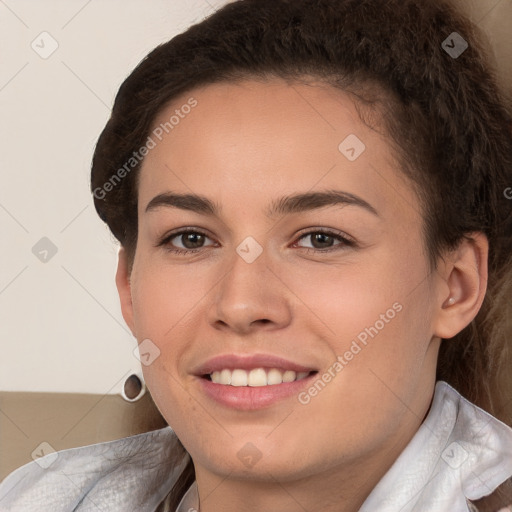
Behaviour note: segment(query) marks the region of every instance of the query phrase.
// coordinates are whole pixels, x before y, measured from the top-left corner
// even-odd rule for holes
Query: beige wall
[[[86,2],[82,0],[16,0],[0,3],[0,45],[3,49],[0,70],[0,231],[2,235],[0,258],[0,338],[2,345],[0,364],[0,391],[18,391],[117,394],[122,388],[126,375],[140,371],[140,363],[132,353],[137,344],[123,321],[114,283],[117,249],[109,232],[95,213],[89,188],[90,163],[94,144],[109,116],[115,93],[126,76],[151,49],[169,39],[226,2],[219,0],[116,0]],[[44,236],[57,248],[57,253],[43,262],[31,251]],[[52,55],[45,55],[54,45],[59,45]]]

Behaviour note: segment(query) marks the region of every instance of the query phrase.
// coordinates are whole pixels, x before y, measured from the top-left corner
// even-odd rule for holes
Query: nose
[[[209,322],[215,329],[228,330],[240,335],[248,334],[257,329],[271,330],[286,327],[291,321],[292,314],[291,305],[292,294],[279,277],[279,271],[277,265],[269,266],[269,256],[264,249],[260,256],[250,263],[235,253],[231,267],[220,281],[215,291],[212,295],[212,304],[209,311]]]

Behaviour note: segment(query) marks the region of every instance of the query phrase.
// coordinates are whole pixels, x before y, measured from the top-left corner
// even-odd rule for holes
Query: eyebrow
[[[281,197],[273,201],[265,211],[266,216],[271,218],[277,215],[283,215],[303,212],[328,206],[334,206],[339,204],[346,205],[358,206],[379,217],[377,210],[365,200],[356,195],[347,192],[336,190],[325,190],[327,191],[303,193]],[[181,194],[173,192],[165,192],[154,197],[147,205],[145,211],[149,212],[161,207],[168,207],[186,210],[209,216],[219,216],[221,212],[221,206],[204,196],[193,194]]]

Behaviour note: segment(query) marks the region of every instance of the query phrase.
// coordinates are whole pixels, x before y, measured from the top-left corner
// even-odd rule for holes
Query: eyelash
[[[319,249],[304,247],[299,247],[307,252],[323,253],[341,250],[345,247],[358,247],[355,241],[344,234],[330,230],[316,229],[301,234],[297,240],[298,241],[305,237],[314,234],[323,234],[341,241],[342,243],[326,249]],[[198,229],[185,229],[180,231],[165,235],[156,245],[158,247],[165,247],[166,250],[177,255],[184,255],[200,252],[204,247],[193,249],[170,248],[169,243],[172,239],[182,235],[193,233],[194,234],[199,234],[209,238],[206,233]]]

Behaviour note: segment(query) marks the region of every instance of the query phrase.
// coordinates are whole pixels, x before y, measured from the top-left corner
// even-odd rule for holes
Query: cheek
[[[303,323],[303,332],[308,333],[310,338],[324,340],[332,354],[332,364],[337,359],[343,366],[343,372],[347,379],[346,385],[368,387],[374,384],[378,387],[378,377],[399,389],[418,378],[431,337],[431,293],[428,288],[428,268],[419,254],[409,254],[396,246],[392,250],[382,250],[358,261],[344,266],[319,268],[316,272],[297,273],[294,282],[293,293],[302,299],[306,306],[301,309],[306,317],[298,322]]]
[[[193,275],[189,269],[183,270],[178,267],[171,268],[148,258],[146,264],[141,264],[134,272],[132,283],[132,298],[134,318],[139,339],[155,337],[155,340],[172,339],[178,340],[179,338],[173,336],[172,329],[180,329],[189,322],[194,313],[194,306],[198,305],[205,294],[208,288],[201,284],[200,280]]]
[[[164,270],[155,265],[144,265],[140,263],[133,268],[131,285],[133,312],[133,319],[141,356],[142,367],[144,378],[155,402],[163,414],[161,406],[170,407],[175,406],[175,399],[170,391],[177,388],[178,375],[176,370],[178,361],[180,357],[180,340],[183,334],[180,330],[179,320],[186,315],[188,303],[185,292],[180,291],[179,277],[175,277],[172,281],[166,278]],[[151,359],[150,364],[145,364],[143,352],[149,352]]]
[[[297,300],[297,308],[303,311],[295,321],[303,322],[305,313],[310,326],[323,326],[326,335],[329,339],[338,340],[339,347],[343,348],[345,343],[376,324],[379,332],[384,330],[400,316],[399,310],[403,307],[406,296],[412,286],[403,278],[397,277],[401,265],[392,258],[387,258],[382,252],[360,259],[345,260],[344,264],[307,266],[295,269],[287,275],[286,284],[291,283],[290,287]],[[415,280],[411,277],[407,277],[410,282]],[[405,276],[413,276],[410,271]]]

